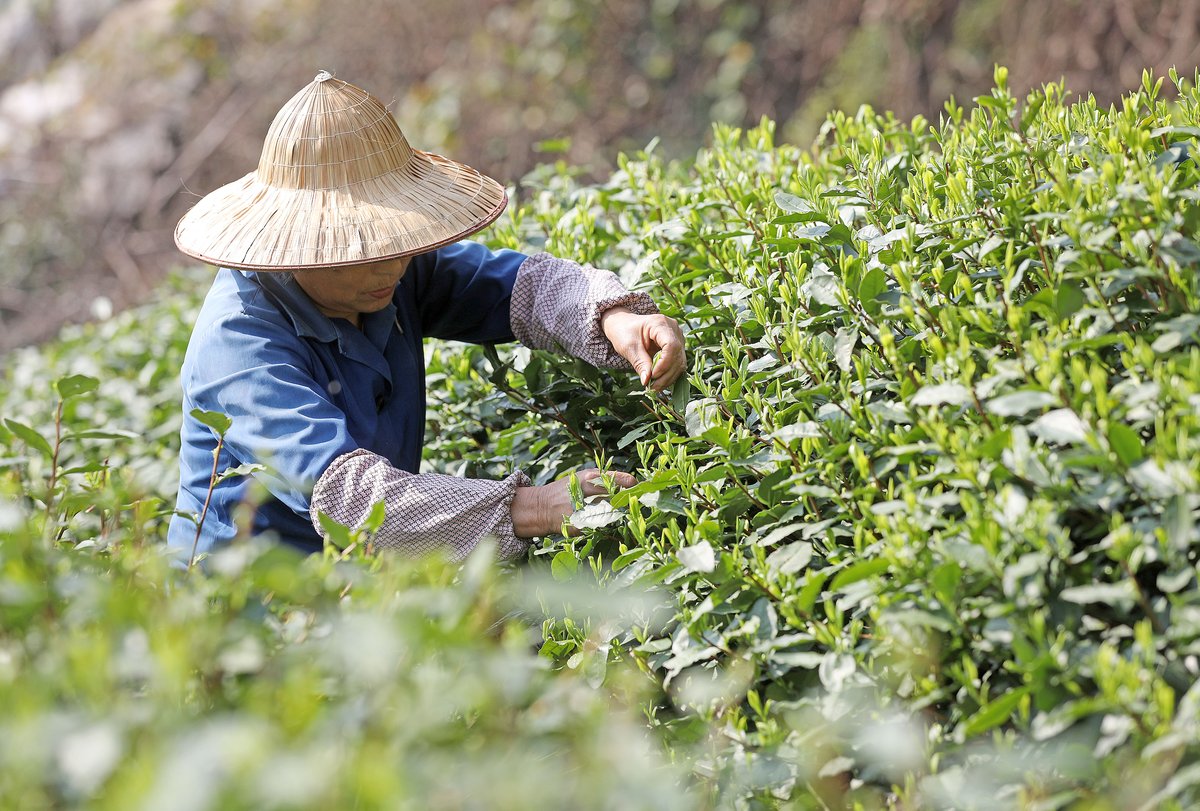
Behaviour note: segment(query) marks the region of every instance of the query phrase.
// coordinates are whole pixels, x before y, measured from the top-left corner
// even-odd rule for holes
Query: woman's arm
[[[584,266],[543,253],[528,258],[520,265],[513,288],[510,312],[513,333],[523,344],[535,348],[563,351],[597,366],[634,369],[643,383],[661,390],[675,381],[686,368],[683,336],[675,320],[660,314],[648,294],[626,290],[612,272]]]
[[[613,368],[630,368],[627,360],[615,350],[602,331],[600,324],[602,314],[611,308],[620,307],[641,315],[658,314],[658,309],[647,294],[627,291],[613,273],[541,253],[525,259],[518,270],[513,288],[509,314],[514,335],[522,343],[532,348],[562,351],[598,366]]]
[[[531,538],[560,532],[563,520],[575,510],[566,478],[544,486],[531,486],[528,477],[519,471],[500,481],[461,478],[439,474],[414,474],[396,469],[382,457],[365,450],[357,450],[335,459],[317,483],[312,495],[310,517],[317,532],[323,532],[319,519],[322,513],[344,525],[354,528],[363,525],[376,502],[384,502],[385,518],[375,537],[377,546],[411,554],[421,554],[445,548],[453,561],[465,559],[485,538],[495,539],[499,558],[514,558],[526,552]],[[608,493],[609,487],[624,488],[636,483],[629,473],[608,473],[608,483],[597,469],[580,472],[577,477],[584,497]]]
[[[506,559],[524,553],[529,541],[516,533],[511,507],[517,488],[530,486],[529,478],[519,471],[500,481],[462,478],[433,473],[413,474],[395,468],[382,456],[360,449],[336,458],[318,480],[311,496],[310,517],[316,531],[322,533],[319,517],[321,513],[350,528],[362,525],[376,502],[384,502],[385,519],[376,536],[377,546],[415,555],[446,549],[453,560],[463,560],[484,538],[494,538],[499,556]]]

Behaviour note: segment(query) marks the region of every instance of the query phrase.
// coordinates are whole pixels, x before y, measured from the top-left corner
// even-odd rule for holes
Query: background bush
[[[686,325],[692,374],[665,399],[639,389],[630,375],[603,373],[543,352],[435,346],[429,349],[429,468],[491,476],[520,466],[541,482],[589,462],[638,472],[640,485],[582,513],[583,537],[548,540],[496,585],[474,563],[462,575],[334,554],[300,563],[254,545],[234,548],[211,575],[172,580],[156,551],[172,496],[173,383],[195,294],[79,331],[43,351],[20,354],[8,371],[3,564],[4,660],[0,681],[29,723],[0,765],[4,789],[42,806],[148,798],[166,741],[240,740],[245,752],[308,749],[340,740],[348,712],[353,769],[322,782],[323,797],[465,800],[402,761],[467,751],[509,774],[500,746],[552,754],[554,789],[513,784],[514,796],[733,807],[1187,808],[1200,800],[1197,427],[1200,386],[1196,150],[1200,108],[1195,82],[1173,78],[1170,100],[1151,76],[1113,108],[1067,102],[1056,84],[1017,100],[999,69],[994,90],[966,110],[951,104],[936,125],[871,111],[832,115],[811,151],[775,143],[770,121],[748,132],[718,127],[713,147],[685,164],[638,153],[602,184],[580,186],[567,166],[544,167],[526,178],[519,206],[489,235],[494,244],[549,251],[612,268]],[[213,766],[226,804],[261,802],[267,754]],[[384,652],[381,681],[345,679],[372,642],[344,650],[339,629],[365,611]],[[460,695],[415,739],[403,725],[427,660],[445,664],[427,702]],[[500,675],[479,685],[467,663],[536,674],[527,692],[507,693]],[[120,677],[125,645],[148,651],[158,677]],[[596,760],[586,755],[614,735],[643,747],[637,757]],[[101,379],[61,378],[62,449],[48,380],[75,372]],[[561,707],[566,720],[549,732],[532,721],[534,707]],[[289,622],[324,630],[316,648],[288,637]],[[115,752],[74,773],[67,751]],[[650,729],[633,733],[613,704],[639,710]],[[361,763],[377,746],[394,755],[378,776]],[[656,618],[644,587],[668,598],[668,619]],[[686,768],[695,796],[659,758]],[[296,689],[300,720],[280,710]],[[255,666],[227,673],[221,655]]]
[[[885,105],[902,117],[935,114],[952,94],[962,100],[988,90],[993,63],[1007,64],[1020,93],[1050,77],[1108,104],[1137,82],[1142,69],[1200,65],[1193,0],[919,0],[510,0],[343,0],[335,4],[303,0],[6,0],[0,11],[0,250],[0,351],[51,339],[64,322],[78,322],[143,301],[179,258],[171,237],[176,221],[200,196],[256,167],[268,124],[284,101],[322,69],[367,88],[390,104],[412,145],[458,158],[508,183],[557,152],[594,180],[610,174],[617,151],[638,149],[660,136],[663,154],[683,159],[707,142],[711,121],[750,126],[764,115],[778,122],[784,141],[810,143],[829,110]]]

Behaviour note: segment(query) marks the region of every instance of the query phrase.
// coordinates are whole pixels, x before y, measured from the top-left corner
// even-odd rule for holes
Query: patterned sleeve
[[[532,348],[561,350],[595,365],[613,368],[630,368],[629,363],[614,350],[600,328],[600,317],[610,307],[623,306],[640,315],[654,314],[659,311],[647,294],[627,291],[613,273],[561,259],[544,252],[528,257],[520,266],[514,284],[510,307],[510,317],[513,333],[520,342]]]
[[[505,558],[517,557],[527,550],[529,541],[515,537],[511,514],[511,503],[517,487],[530,486],[529,478],[519,471],[500,481],[461,478],[438,474],[414,474],[395,468],[382,456],[360,449],[337,457],[319,478],[312,493],[310,518],[318,533],[323,533],[318,517],[321,512],[340,523],[353,528],[363,524],[375,502],[384,501],[385,519],[375,538],[375,545],[415,556],[442,548],[454,562],[464,560],[482,539],[490,536],[496,540],[498,557]]]

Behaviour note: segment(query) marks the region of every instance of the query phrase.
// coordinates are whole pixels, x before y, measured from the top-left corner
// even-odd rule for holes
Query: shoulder
[[[215,280],[197,317],[189,343],[184,365],[185,376],[205,369],[211,373],[275,362],[293,361],[304,355],[303,341],[285,314],[250,280],[238,272],[222,269]]]
[[[463,240],[414,257],[411,267],[417,274],[458,270],[476,271],[482,268],[495,267],[517,267],[528,257],[519,251],[508,249],[492,250],[481,243],[469,240]]]

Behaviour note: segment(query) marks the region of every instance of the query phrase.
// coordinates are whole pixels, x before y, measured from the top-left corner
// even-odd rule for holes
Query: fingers
[[[651,325],[647,338],[660,348],[661,352],[651,372],[649,385],[656,391],[662,391],[676,381],[686,370],[686,357],[683,334],[675,320],[659,315],[660,320]],[[644,385],[648,382],[643,378]]]
[[[610,474],[612,479],[620,489],[624,489],[634,486],[637,482],[636,478],[631,474],[624,472],[614,472]]]
[[[570,517],[581,505],[572,498],[569,476],[546,485],[517,488],[510,505],[514,534],[522,539],[555,534],[562,530],[564,520]],[[588,469],[577,472],[576,477],[584,499],[590,500],[598,496],[607,496],[616,490],[633,486],[637,480],[630,474],[622,471],[604,472],[597,469]],[[579,535],[579,530],[567,526],[568,535]]]
[[[596,469],[588,469],[578,473],[577,477],[584,496],[609,495],[612,489],[624,489],[633,486],[637,481],[635,477],[628,473],[620,471],[602,472]]]
[[[630,362],[643,386],[648,385],[653,378],[653,368],[656,368],[653,359],[644,344],[640,342],[630,345],[625,358]]]
[[[686,371],[685,341],[682,331],[675,320],[661,314],[637,315],[622,307],[614,307],[604,313],[601,323],[604,333],[615,350],[630,363],[642,384],[660,392],[673,383]]]

